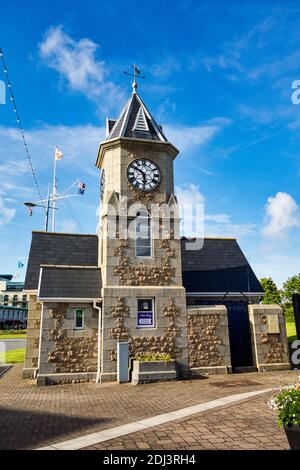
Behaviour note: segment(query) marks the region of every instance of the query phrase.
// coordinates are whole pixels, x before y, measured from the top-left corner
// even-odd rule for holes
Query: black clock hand
[[[137,167],[134,165],[132,165],[132,167],[143,175],[145,175],[145,173]]]

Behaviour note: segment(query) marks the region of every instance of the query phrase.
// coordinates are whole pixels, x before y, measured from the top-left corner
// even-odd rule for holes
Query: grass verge
[[[6,363],[23,363],[25,359],[25,348],[21,348],[19,349],[11,350],[6,352],[5,355],[5,359]]]
[[[290,343],[297,339],[296,332],[296,327],[294,322],[286,322],[286,326],[287,332],[288,342]]]
[[[22,333],[17,333],[13,331],[7,331],[4,330],[0,331],[0,341],[3,339],[25,339],[26,337],[26,331],[22,331]]]

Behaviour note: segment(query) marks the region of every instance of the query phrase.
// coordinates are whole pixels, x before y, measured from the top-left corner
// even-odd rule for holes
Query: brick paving
[[[259,398],[250,399],[238,404],[231,405],[216,411],[205,412],[190,418],[178,420],[170,424],[157,426],[150,430],[137,432],[121,438],[113,439],[104,443],[88,447],[83,450],[179,450],[285,450],[290,448],[284,432],[276,426],[274,414],[267,406],[269,394]]]
[[[104,384],[86,383],[36,388],[35,381],[21,379],[22,365],[16,365],[0,377],[0,449],[20,449],[40,447],[135,421],[229,395],[252,390],[260,390],[274,385],[280,381],[292,382],[299,373],[290,371],[280,373],[224,375],[214,376],[201,380],[193,380],[135,386],[128,384]],[[189,431],[184,439],[190,440],[194,438]],[[149,446],[148,441],[141,441],[140,446]],[[169,444],[163,442],[159,442],[160,449]],[[169,440],[162,434],[160,441]],[[170,427],[178,426],[175,422]],[[272,421],[274,426],[274,418],[272,414]],[[197,418],[190,418],[189,422]],[[270,420],[270,411],[267,411]],[[115,441],[110,441],[114,446]]]

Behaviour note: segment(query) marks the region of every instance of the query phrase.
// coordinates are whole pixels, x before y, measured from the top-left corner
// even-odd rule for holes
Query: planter
[[[177,376],[176,365],[175,360],[169,361],[151,361],[145,362],[134,360],[133,363],[132,379],[132,383],[136,385],[138,384],[156,382],[161,381],[165,381],[176,380]]]
[[[291,449],[294,450],[300,450],[300,425],[296,425],[288,426],[285,425],[284,427],[287,438]]]

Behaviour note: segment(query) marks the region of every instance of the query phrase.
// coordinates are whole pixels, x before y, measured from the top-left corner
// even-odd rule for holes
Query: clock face
[[[127,178],[130,184],[137,189],[144,191],[151,191],[157,188],[161,181],[161,173],[159,167],[152,161],[148,159],[140,158],[133,161],[128,165],[127,170]]]

